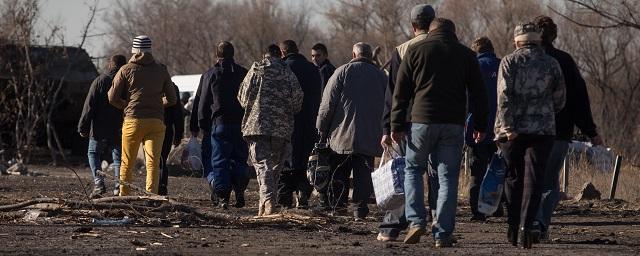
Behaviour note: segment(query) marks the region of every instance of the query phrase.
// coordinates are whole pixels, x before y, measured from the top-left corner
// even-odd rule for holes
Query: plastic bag
[[[482,183],[480,189],[478,205],[478,211],[488,216],[494,213],[497,209],[501,200],[503,191],[506,171],[506,165],[501,151],[497,151],[493,156],[491,162],[488,167]]]
[[[381,166],[372,173],[372,178],[376,202],[379,208],[383,210],[390,210],[397,209],[403,206],[405,201],[404,188],[404,178],[405,158],[396,153],[395,155],[391,154],[386,147],[379,165]],[[385,162],[385,156],[389,155],[392,156],[390,160]]]
[[[188,142],[185,149],[182,153],[181,161],[184,169],[191,170],[200,170],[204,167],[202,165],[201,146],[195,137],[191,137]]]

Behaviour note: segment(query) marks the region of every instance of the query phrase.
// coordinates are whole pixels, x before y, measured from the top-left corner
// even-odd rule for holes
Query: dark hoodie
[[[124,114],[125,118],[144,119],[152,118],[162,120],[164,119],[164,108],[174,105],[177,100],[174,87],[167,69],[155,61],[151,53],[138,53],[133,55],[128,64],[124,65],[117,73],[114,78],[112,86],[108,93],[109,101],[111,104],[120,109],[124,109]]]
[[[98,141],[105,140],[111,142],[117,142],[120,138],[121,128],[123,119],[122,115],[122,111],[109,104],[107,93],[112,84],[112,80],[119,68],[111,70],[108,74],[103,74],[99,76],[93,81],[86,97],[82,113],[78,125],[78,132],[86,134],[89,133],[91,138]]]

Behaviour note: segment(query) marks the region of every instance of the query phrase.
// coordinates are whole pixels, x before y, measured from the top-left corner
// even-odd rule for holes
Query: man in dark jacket
[[[546,54],[554,58],[560,65],[564,77],[566,89],[566,100],[565,107],[555,115],[556,129],[556,135],[549,159],[546,166],[544,187],[539,211],[534,224],[534,232],[541,232],[541,238],[544,239],[548,238],[548,229],[551,222],[551,216],[559,200],[559,174],[568,150],[568,145],[574,134],[574,127],[577,126],[582,132],[590,138],[593,145],[600,145],[603,143],[601,138],[598,134],[593,119],[586,85],[573,58],[567,53],[554,47],[553,42],[557,36],[557,27],[551,18],[544,16],[540,16],[535,19],[536,25],[542,29],[542,45]]]
[[[345,207],[349,192],[349,177],[353,172],[353,192],[352,197],[355,220],[363,220],[369,213],[367,202],[373,190],[371,176],[373,170],[374,158],[382,153],[382,149],[378,141],[382,134],[382,115],[386,90],[386,75],[372,61],[372,48],[367,44],[359,42],[353,46],[353,59],[348,63],[338,68],[329,81],[323,95],[316,125],[322,136],[328,138],[330,147],[335,153],[330,159],[330,165],[334,182],[329,185],[328,196],[332,207]]]
[[[247,163],[248,155],[248,148],[242,136],[241,127],[244,112],[237,98],[239,88],[248,70],[234,62],[234,46],[229,42],[223,41],[218,44],[216,55],[218,59],[217,63],[202,76],[206,84],[202,88],[198,107],[198,115],[199,127],[208,130],[211,135],[211,163],[212,171],[205,174],[212,191],[221,201],[221,206],[226,209],[228,205],[231,191],[233,188],[236,198],[235,207],[245,207],[244,192],[248,183]]]
[[[388,79],[387,84],[388,88],[388,92],[393,93],[395,86],[395,80],[397,77],[398,69],[404,56],[409,48],[418,43],[422,42],[427,38],[427,34],[430,24],[435,17],[435,11],[432,6],[425,4],[420,4],[413,7],[411,11],[411,23],[414,34],[414,38],[396,47],[391,58],[388,73]],[[378,235],[377,240],[385,242],[398,240],[397,239],[401,231],[407,228],[408,224],[404,212],[404,205],[399,209],[386,211],[383,223],[379,227],[380,231]],[[385,100],[385,105],[383,119],[383,136],[381,141],[381,145],[386,148],[392,146],[392,141],[390,137],[390,124],[391,102],[391,95],[386,95]],[[429,194],[432,193],[430,188]]]
[[[464,139],[464,125],[466,114],[467,97],[471,98],[475,113],[474,126],[477,130],[473,136],[478,142],[484,138],[488,103],[485,89],[475,53],[458,42],[455,32],[455,26],[451,20],[436,18],[432,23],[426,40],[415,45],[406,53],[399,70],[394,92],[391,119],[391,137],[398,145],[408,136],[406,159],[405,178],[406,217],[411,224],[404,242],[410,244],[417,243],[422,235],[426,233],[427,219],[424,204],[424,187],[422,175],[430,163],[437,176],[428,178],[434,181],[428,184],[438,184],[437,206],[431,206],[436,212],[432,226],[432,232],[436,242],[436,247],[451,247],[453,242],[452,238],[455,222],[459,170]]]
[[[92,83],[84,103],[83,111],[78,124],[78,132],[84,138],[89,137],[88,156],[89,163],[94,180],[94,188],[91,194],[91,198],[95,198],[105,193],[104,177],[99,172],[101,169],[102,155],[109,150],[112,153],[115,183],[113,195],[117,196],[119,192],[119,176],[121,157],[121,130],[123,119],[123,112],[109,104],[107,94],[111,85],[113,78],[118,71],[127,61],[125,56],[121,55],[114,55],[109,60],[108,69],[108,73],[98,76]]]
[[[285,40],[280,45],[282,53],[283,59],[296,76],[304,94],[303,105],[302,111],[296,114],[292,139],[292,156],[290,168],[281,173],[278,196],[278,203],[285,208],[289,208],[293,206],[293,202],[292,193],[298,192],[298,207],[303,208],[308,207],[308,200],[311,194],[312,189],[306,176],[306,170],[309,156],[315,144],[318,140],[315,123],[322,94],[321,78],[317,68],[302,55],[301,55],[295,42],[291,40]]]
[[[177,86],[173,84],[177,98],[176,104],[165,109],[164,116],[164,123],[166,128],[161,155],[162,159],[160,168],[159,195],[168,195],[168,181],[169,171],[167,165],[168,156],[173,145],[178,146],[181,142],[184,131],[184,110],[180,96],[179,90]]]
[[[323,91],[329,79],[333,74],[336,68],[328,59],[328,51],[326,46],[321,43],[316,43],[312,48],[311,53],[312,61],[316,66],[319,70],[321,79],[322,91]]]
[[[478,212],[478,200],[480,188],[489,163],[493,155],[497,150],[497,146],[495,145],[493,133],[489,132],[485,138],[479,142],[475,142],[473,135],[474,127],[473,114],[469,114],[467,118],[465,136],[465,142],[471,157],[470,164],[471,174],[469,194],[469,201],[471,208],[472,216],[471,221],[485,221],[486,217],[482,213]],[[488,37],[480,37],[472,42],[471,49],[476,52],[489,102],[489,113],[486,131],[493,131],[496,111],[497,94],[497,90],[496,86],[498,69],[500,64],[500,59],[496,57],[492,43]],[[469,112],[474,113],[473,104],[469,104]],[[499,210],[503,210],[500,206]],[[473,101],[473,98],[468,99]]]

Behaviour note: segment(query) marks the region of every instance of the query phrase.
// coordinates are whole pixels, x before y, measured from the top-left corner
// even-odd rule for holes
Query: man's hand
[[[406,132],[391,132],[391,138],[396,144],[401,145],[401,142],[405,139],[407,135]]]
[[[600,135],[598,135],[596,136],[591,138],[591,143],[592,141],[593,146],[602,145],[603,145],[603,141]]]
[[[81,132],[79,133],[82,138],[87,138],[88,136],[89,135],[85,132]]]
[[[382,138],[380,144],[381,142],[382,147],[384,148],[388,146],[392,145],[393,142],[390,136],[385,134]]]
[[[473,138],[475,142],[475,143],[479,143],[486,137],[486,133],[481,132],[477,131],[474,131],[473,134]]]
[[[507,133],[507,138],[510,142],[511,141],[517,138],[518,136],[518,134],[514,132],[509,132],[511,133]]]

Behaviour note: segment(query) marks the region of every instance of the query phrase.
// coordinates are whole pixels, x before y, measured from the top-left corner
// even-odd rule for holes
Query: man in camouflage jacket
[[[506,166],[506,186],[505,191],[509,207],[508,214],[508,238],[514,246],[518,246],[518,237],[520,237],[520,245],[525,248],[531,248],[533,237],[531,233],[532,224],[538,210],[544,180],[545,168],[553,143],[555,132],[555,114],[563,108],[565,103],[565,85],[561,68],[556,60],[544,52],[540,45],[540,30],[534,23],[528,23],[516,27],[514,33],[514,39],[517,49],[512,53],[504,57],[500,65],[497,84],[498,102],[495,129],[495,136],[504,155]]]
[[[274,45],[270,45],[264,59],[253,64],[241,85],[238,95],[238,99],[245,112],[242,122],[242,133],[249,146],[249,153],[251,161],[256,171],[260,195],[258,216],[269,215],[275,213],[275,208],[279,175],[291,155],[291,138],[293,131],[294,115],[300,111],[302,107],[303,93],[295,75],[290,69],[280,58],[280,49]]]

